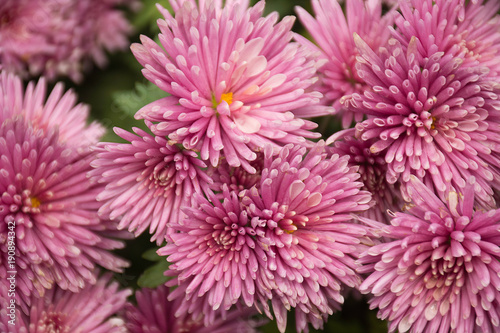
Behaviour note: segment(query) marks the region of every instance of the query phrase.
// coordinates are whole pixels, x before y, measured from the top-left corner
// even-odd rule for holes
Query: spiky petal
[[[64,91],[64,85],[59,81],[47,97],[47,86],[46,79],[42,77],[37,84],[31,80],[25,89],[19,76],[3,71],[0,75],[0,122],[21,114],[27,122],[36,129],[47,131],[57,129],[60,142],[70,147],[81,150],[87,150],[90,145],[97,143],[105,131],[104,127],[95,121],[88,125],[87,121],[90,114],[90,109],[88,105],[81,103],[77,103],[77,96],[72,90]]]
[[[443,52],[447,54],[463,55],[465,65],[475,66],[479,65],[489,68],[488,75],[498,82],[500,73],[500,17],[497,13],[500,9],[500,3],[496,1],[488,1],[478,0],[474,1],[454,0],[413,0],[409,1],[400,1],[400,12],[394,17],[397,30],[393,30],[393,36],[399,40],[404,47],[408,46],[412,37],[418,38],[418,51],[424,57],[429,57],[438,52]]]

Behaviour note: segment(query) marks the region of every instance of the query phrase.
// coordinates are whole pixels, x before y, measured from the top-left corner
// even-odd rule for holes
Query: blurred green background
[[[150,83],[141,74],[142,67],[135,59],[131,52],[127,51],[110,55],[108,66],[102,69],[96,68],[86,74],[84,81],[80,85],[75,85],[70,81],[66,81],[66,86],[75,90],[79,96],[80,101],[90,105],[92,110],[92,118],[97,120],[107,127],[108,131],[103,140],[115,142],[122,140],[113,133],[112,128],[116,126],[129,130],[133,127],[145,128],[144,123],[133,118],[134,113],[142,106],[161,97],[166,94]],[[124,274],[116,275],[117,280],[125,287],[147,286],[152,287],[163,282],[162,272],[166,269],[167,265],[166,261],[155,254],[156,246],[149,242],[149,235],[142,235],[136,239],[128,241],[126,248],[117,252],[121,255],[131,261],[131,266]],[[347,298],[342,310],[330,317],[329,321],[325,323],[324,332],[355,333],[370,333],[387,332],[387,324],[377,319],[375,312],[368,309],[367,300],[360,296]],[[139,42],[140,33],[155,39],[158,33],[156,20],[161,17],[155,6],[156,0],[143,0],[141,9],[134,13],[127,13],[135,30],[130,39],[131,43]],[[298,0],[293,1],[281,0],[273,0],[266,3],[266,12],[278,11],[281,17],[288,15],[294,15],[294,6],[300,6],[310,11],[310,1]],[[270,322],[260,329],[260,331],[270,333],[278,331],[274,322]],[[287,332],[296,332],[292,311],[289,315]],[[306,35],[297,19],[294,28],[296,32]],[[328,122],[332,127],[326,129],[327,135],[336,130],[340,126]],[[169,8],[168,0],[159,1],[164,7]]]

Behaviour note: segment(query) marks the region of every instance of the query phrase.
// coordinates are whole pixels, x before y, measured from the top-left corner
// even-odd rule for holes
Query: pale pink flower
[[[22,310],[18,304],[16,304],[16,299],[18,296],[17,290],[18,286],[16,276],[16,274],[3,275],[4,271],[8,267],[1,258],[0,261],[0,279],[1,277],[0,286],[0,332],[11,333],[29,333],[25,323],[21,318]],[[5,253],[0,253],[0,256],[4,257]],[[28,311],[27,307],[25,310]]]
[[[372,294],[371,309],[378,308],[378,317],[389,321],[389,332],[408,332],[420,333],[441,332],[498,332],[500,325],[500,250],[500,209],[486,211],[474,209],[474,199],[473,178],[459,193],[452,191],[448,193],[448,199],[443,202],[427,187],[413,175],[408,185],[408,192],[412,200],[412,204],[407,211],[393,213],[392,226],[379,225],[375,222],[361,218],[365,222],[380,230],[382,235],[392,240],[370,248],[358,261],[365,266],[358,272],[370,274],[360,287],[361,292]]]
[[[198,150],[202,159],[207,160],[216,167],[222,157],[233,167],[241,166],[251,173],[256,173],[249,163],[257,158],[255,151],[268,144],[278,147],[289,142],[304,144],[306,138],[313,138],[319,135],[308,130],[316,127],[315,123],[297,117],[293,112],[301,107],[318,103],[321,94],[310,89],[317,79],[316,72],[317,63],[311,52],[290,41],[294,35],[291,29],[294,22],[294,17],[286,17],[279,22],[277,12],[262,18],[265,2],[260,2],[248,9],[248,1],[228,1],[222,9],[220,1],[216,2],[174,1],[175,18],[164,8],[158,7],[166,19],[159,21],[161,47],[144,35],[141,39],[142,44],[132,44],[132,52],[144,67],[143,72],[146,78],[171,95],[145,106],[136,114],[136,118],[143,118],[154,123],[150,128],[155,135],[165,136],[188,149]]]
[[[127,333],[124,320],[118,317],[118,313],[124,308],[128,296],[132,294],[130,289],[120,290],[118,282],[111,280],[111,273],[100,278],[95,285],[89,285],[76,294],[56,287],[51,289],[41,298],[34,298],[28,314],[23,314],[21,318],[29,329],[29,333],[69,332],[74,333],[101,332],[112,333]]]
[[[341,117],[343,128],[349,128],[353,122],[359,122],[363,120],[363,113],[350,111],[344,103],[354,93],[361,93],[368,88],[363,79],[357,75],[355,66],[358,53],[352,34],[357,33],[375,50],[386,44],[390,34],[388,27],[392,24],[392,11],[382,16],[382,4],[380,0],[350,0],[345,2],[345,14],[340,4],[335,0],[311,0],[315,17],[314,18],[301,7],[295,7],[300,20],[312,37],[316,44],[301,36],[296,36],[297,40],[313,52],[319,52],[320,58],[326,63],[319,69],[320,79],[314,87],[324,95],[321,101],[324,105],[332,106],[335,110],[335,114]],[[311,107],[306,105],[305,109]]]
[[[113,220],[120,220],[119,229],[126,228],[137,236],[147,229],[152,236],[151,241],[156,241],[158,245],[164,242],[167,235],[173,232],[170,223],[180,224],[185,217],[180,208],[193,206],[195,202],[194,193],[203,194],[213,182],[205,172],[206,164],[198,158],[196,153],[173,144],[163,137],[154,136],[138,128],[134,128],[134,134],[119,128],[115,128],[115,133],[123,139],[131,143],[116,143],[102,142],[92,149],[97,152],[97,157],[91,164],[95,169],[88,174],[92,177],[96,177],[97,181],[105,185],[103,191],[97,195],[97,200],[103,203],[99,211],[103,216],[109,216]]]

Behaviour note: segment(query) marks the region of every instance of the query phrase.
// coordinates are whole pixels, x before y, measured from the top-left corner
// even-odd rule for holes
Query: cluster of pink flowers
[[[131,48],[146,78],[165,92],[164,97],[138,109],[135,118],[144,121],[144,129],[114,129],[123,143],[98,142],[105,130],[96,122],[88,124],[88,106],[76,102],[75,94],[57,83],[47,99],[45,78],[24,87],[20,78],[4,71],[0,77],[0,279],[0,331],[9,330],[8,279],[13,226],[17,232],[15,256],[17,271],[17,332],[254,332],[268,318],[275,321],[280,333],[288,329],[288,312],[293,310],[298,333],[321,328],[330,315],[339,310],[353,288],[368,296],[370,305],[388,325],[388,332],[500,332],[500,59],[500,3],[495,0],[401,0],[384,3],[380,0],[312,0],[313,15],[301,7],[295,10],[310,39],[293,32],[294,16],[264,15],[264,0],[250,7],[249,0],[170,0],[172,12],[158,5],[160,13],[158,42],[143,35]],[[0,64],[4,69],[48,76],[67,75],[79,81],[82,66],[90,55],[98,65],[104,61],[103,48],[110,50],[126,45],[127,23],[113,8],[121,1],[66,1],[68,12],[78,6],[79,15],[54,19],[57,0],[44,1],[23,0],[0,3]],[[129,264],[110,251],[124,246],[123,240],[147,232],[159,248],[156,253],[169,263],[166,285],[135,292],[135,303],[127,300],[132,290],[121,290],[105,270],[120,272]],[[342,129],[322,141],[316,122],[337,121]],[[62,35],[49,45],[48,30],[78,26],[77,37]],[[25,21],[41,9],[49,16],[26,25]],[[86,15],[98,20],[81,24]]]

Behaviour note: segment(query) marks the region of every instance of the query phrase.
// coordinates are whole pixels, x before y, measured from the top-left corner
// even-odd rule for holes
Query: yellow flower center
[[[40,200],[38,198],[34,197],[32,197],[31,200],[31,204],[32,208],[38,208],[41,204]]]
[[[231,92],[227,93],[223,93],[221,96],[221,98],[219,104],[223,101],[226,101],[228,105],[231,105],[233,100],[233,93]]]
[[[436,117],[431,117],[432,119],[432,123],[430,127],[430,129],[434,130],[436,127],[435,123],[436,123],[437,120]]]
[[[219,105],[224,101],[229,105],[231,105],[233,101],[233,93],[231,92],[227,93],[225,93],[221,94],[221,98],[220,98],[219,102],[217,102],[216,97],[212,92],[212,96],[211,102],[212,100],[212,106],[215,111],[216,115],[219,116],[219,114],[217,111],[218,104]]]
[[[297,225],[293,219],[289,218],[285,218],[280,221],[280,227],[284,232],[288,234],[292,234],[298,230],[298,229]]]

